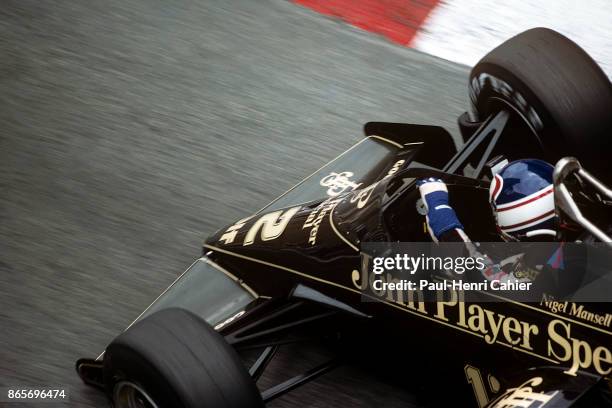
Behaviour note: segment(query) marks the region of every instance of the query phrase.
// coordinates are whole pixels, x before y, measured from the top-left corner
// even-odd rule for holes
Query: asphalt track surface
[[[103,2],[4,0],[0,9],[0,385],[38,386],[51,385],[69,387],[72,407],[105,407],[105,398],[81,384],[72,367],[79,356],[94,356],[156,297],[200,252],[203,239],[219,228],[258,209],[361,138],[363,123],[371,120],[439,124],[455,132],[455,119],[465,107],[467,69],[396,45],[283,0],[111,0]],[[408,391],[387,384],[358,369],[345,366],[269,405],[273,407],[411,407],[418,403]],[[264,380],[270,383],[309,359],[298,349],[278,360],[275,371]]]

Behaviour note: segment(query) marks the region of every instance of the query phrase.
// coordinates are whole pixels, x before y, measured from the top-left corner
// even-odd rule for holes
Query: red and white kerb
[[[386,37],[392,41],[444,59],[472,67],[489,51],[507,39],[525,30],[535,27],[548,27],[566,35],[587,51],[612,79],[612,26],[609,22],[612,11],[612,0],[591,0],[587,2],[579,2],[575,0],[525,0],[501,1],[465,0],[291,0],[317,12],[343,20],[354,26]],[[477,9],[477,19],[473,16]]]

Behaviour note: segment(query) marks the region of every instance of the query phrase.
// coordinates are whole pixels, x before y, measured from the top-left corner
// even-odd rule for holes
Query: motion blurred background
[[[201,251],[201,242],[215,230],[258,209],[361,138],[361,125],[370,120],[444,125],[457,137],[455,119],[467,106],[467,77],[470,66],[499,42],[527,28],[544,25],[563,32],[588,51],[610,75],[612,71],[612,3],[606,0],[574,2],[569,0],[490,2],[474,0],[343,0],[109,0],[102,2],[4,0],[0,8],[0,386],[69,386],[72,407],[106,407],[105,398],[81,384],[73,369],[76,358],[96,355],[170,283]],[[343,367],[273,403],[272,407],[418,407],[427,400],[401,383],[393,386],[357,367]],[[295,349],[283,355],[264,382],[281,379],[307,365],[313,351]]]

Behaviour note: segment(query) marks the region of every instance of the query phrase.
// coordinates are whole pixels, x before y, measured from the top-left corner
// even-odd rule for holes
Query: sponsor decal
[[[509,389],[491,404],[490,408],[525,408],[534,407],[541,408],[545,406],[554,398],[558,391],[547,393],[534,391],[534,387],[541,385],[543,381],[542,377],[535,377],[526,381],[518,387]]]
[[[362,183],[355,183],[349,179],[355,174],[353,172],[345,171],[339,173],[333,172],[326,176],[320,181],[320,185],[324,187],[328,187],[326,193],[331,197],[336,197],[341,194],[348,190],[351,191],[356,190]]]
[[[308,216],[302,228],[303,229],[310,229],[308,241],[310,245],[315,245],[319,229],[321,223],[325,217],[342,199],[337,199],[329,198],[317,206]]]
[[[590,311],[585,305],[570,301],[558,301],[552,296],[544,294],[540,303],[540,305],[548,309],[555,314],[561,314],[577,318],[586,322],[595,324],[607,328],[611,328],[612,318],[612,313],[599,313]]]
[[[479,408],[483,408],[489,401],[488,395],[485,382],[483,378],[479,369],[468,364],[464,367],[464,371],[466,376],[467,382],[472,386],[478,406]],[[493,377],[489,374],[489,384],[493,384],[496,385],[496,388],[491,390],[495,393],[499,391],[499,382]]]
[[[479,337],[488,345],[499,344],[567,367],[563,373],[574,376],[581,370],[594,371],[601,375],[609,375],[612,371],[612,352],[609,347],[611,335],[598,333],[569,321],[559,318],[548,319],[539,314],[524,312],[513,316],[508,313],[519,312],[510,302],[473,303],[465,301],[465,291],[453,289],[436,291],[436,301],[427,301],[422,290],[390,290],[375,284],[376,281],[394,282],[399,281],[390,274],[368,274],[364,268],[360,277],[351,272],[351,279],[354,285],[369,297],[402,306],[405,310],[421,317]]]
[[[373,191],[376,187],[378,185],[378,181],[368,187],[359,191],[351,198],[350,202],[353,203],[357,202],[357,208],[360,209],[364,207],[367,203]]]
[[[486,382],[480,369],[469,364],[465,364],[464,369],[467,382],[471,385],[479,408],[483,408],[490,402],[489,393],[495,394],[499,393],[501,386],[498,379],[491,374],[488,374]]]
[[[360,209],[364,207],[367,203],[373,191],[376,187],[380,181],[379,181],[363,189],[358,192],[351,198],[350,203],[357,203],[357,208]],[[394,163],[392,167],[388,172],[381,180],[381,181],[386,179],[394,175],[402,166],[405,162],[405,160],[399,160]]]
[[[385,179],[392,176],[393,175],[400,169],[405,162],[405,160],[400,160],[396,161],[392,167],[383,179]]]

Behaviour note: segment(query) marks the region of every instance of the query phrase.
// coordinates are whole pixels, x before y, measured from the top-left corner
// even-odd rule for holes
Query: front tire
[[[104,357],[104,378],[107,391],[117,408],[145,407],[150,408],[199,408],[203,407],[240,408],[263,407],[261,395],[235,351],[212,327],[193,313],[180,309],[166,309],[153,314],[135,324],[119,336],[107,347]]]
[[[607,76],[590,56],[575,43],[553,30],[542,28],[534,28],[509,39],[487,54],[473,68],[470,75],[470,94],[473,114],[480,122],[501,109],[509,109],[522,117],[535,135],[545,159],[553,163],[565,155],[576,155],[600,176],[605,175],[608,157],[612,144],[612,86]]]

